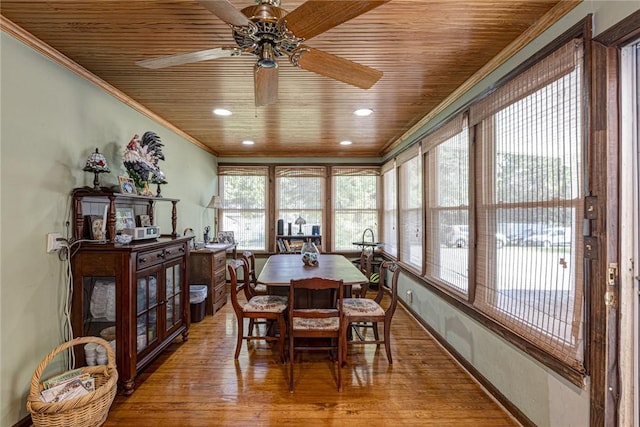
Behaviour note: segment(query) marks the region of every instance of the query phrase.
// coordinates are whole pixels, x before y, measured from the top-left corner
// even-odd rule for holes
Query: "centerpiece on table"
[[[309,240],[308,240],[303,243],[301,250],[302,258],[303,263],[307,266],[317,266],[319,263],[318,259],[319,251],[315,244]]]
[[[148,188],[148,184],[150,177],[161,171],[158,166],[159,160],[166,160],[162,151],[162,144],[159,136],[155,133],[151,131],[146,131],[141,138],[136,134],[127,145],[123,155],[123,162],[129,176],[133,179],[139,194],[148,195],[153,195]]]

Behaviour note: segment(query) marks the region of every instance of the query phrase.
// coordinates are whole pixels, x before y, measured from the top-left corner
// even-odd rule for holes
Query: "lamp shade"
[[[305,220],[300,216],[295,220],[295,224],[298,225],[302,225],[306,224],[306,220]]]
[[[212,197],[208,205],[207,204],[207,208],[219,209],[222,208],[221,200],[220,196],[212,196]]]
[[[97,147],[95,152],[90,155],[87,159],[85,166],[83,170],[88,172],[101,173],[109,173],[110,171],[105,156],[99,152]]]

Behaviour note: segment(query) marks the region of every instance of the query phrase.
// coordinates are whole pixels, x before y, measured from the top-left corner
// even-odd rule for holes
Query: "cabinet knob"
[[[143,257],[139,259],[140,264],[141,263],[145,263],[147,262],[147,258],[145,257]]]
[[[157,255],[157,258],[162,258],[160,259],[164,258],[164,254],[160,253]]]

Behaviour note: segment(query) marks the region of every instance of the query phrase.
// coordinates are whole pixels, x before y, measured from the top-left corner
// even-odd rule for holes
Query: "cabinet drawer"
[[[137,257],[137,270],[139,270],[155,265],[162,263],[164,259],[164,249],[154,250],[155,251],[143,252],[139,253]]]
[[[214,271],[221,269],[225,269],[226,267],[226,253],[225,251],[221,251],[214,254],[214,259],[213,263],[214,263],[213,267]]]
[[[165,259],[166,260],[177,258],[182,256],[185,252],[185,250],[184,245],[173,245],[175,246],[170,246],[164,249],[164,253]]]
[[[227,303],[226,292],[223,297],[220,299],[214,302],[214,312],[217,312],[221,307]]]
[[[217,286],[214,290],[214,303],[226,298],[226,285],[220,285],[222,286]]]
[[[222,284],[226,284],[226,270],[219,270],[214,273],[213,283],[216,287]]]

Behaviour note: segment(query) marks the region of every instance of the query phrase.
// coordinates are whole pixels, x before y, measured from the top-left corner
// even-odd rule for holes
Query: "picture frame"
[[[86,216],[87,220],[88,230],[89,239],[101,241],[106,240],[106,233],[104,225],[104,220],[102,216],[94,215]]]
[[[135,184],[133,179],[125,176],[118,176],[119,188],[120,186],[120,192],[124,194],[131,194],[135,195],[136,191]]]
[[[217,236],[218,238],[218,243],[227,244],[235,244],[234,233],[233,231],[219,231]]]
[[[126,228],[135,228],[135,220],[133,208],[129,207],[120,207],[116,206],[116,232],[120,232]]]
[[[148,227],[152,225],[150,220],[150,216],[148,215],[138,215],[137,218],[137,226],[140,227]]]

